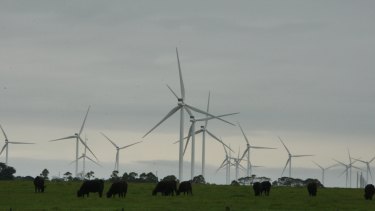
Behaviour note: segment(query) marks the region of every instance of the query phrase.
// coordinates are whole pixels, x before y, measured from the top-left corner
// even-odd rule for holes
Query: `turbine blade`
[[[36,143],[26,142],[9,142],[7,143],[16,144],[34,144]]]
[[[292,157],[302,157],[313,156],[315,155],[292,155]]]
[[[167,86],[169,89],[178,100],[179,98],[177,95],[169,85],[167,83]]]
[[[226,147],[233,152],[235,152],[233,150],[222,141],[213,134],[207,130],[205,131],[213,138],[222,144]]]
[[[210,99],[210,93],[209,91],[208,98],[207,108],[206,112],[209,113]],[[205,120],[205,129],[207,127],[208,121],[209,120]],[[208,117],[208,115],[205,116]]]
[[[317,165],[317,166],[323,170],[325,169],[320,165],[317,163],[313,161],[312,160],[313,163]]]
[[[52,140],[48,141],[51,142],[62,140],[69,139],[76,138],[76,136],[70,136],[66,137]]]
[[[80,141],[90,152],[94,157],[98,160],[98,159],[92,151],[86,144],[79,135],[78,137]]]
[[[121,149],[119,150],[130,147],[131,146],[135,145],[142,142],[143,141],[140,141],[133,143],[122,147],[118,149]]]
[[[258,149],[276,149],[278,148],[266,147],[253,146],[249,146],[249,148]]]
[[[340,164],[344,166],[348,166],[346,164],[335,159],[332,159],[335,161]]]
[[[0,156],[6,147],[7,147],[7,143],[5,143],[4,146],[3,146],[1,151],[0,154]]]
[[[195,135],[200,133],[204,131],[201,129],[197,131],[196,130]],[[180,140],[178,140],[173,143],[174,144],[176,144],[180,142]],[[185,137],[184,140],[189,138],[189,135]]]
[[[110,144],[111,143],[116,147],[114,148],[118,148],[118,146],[109,138],[103,133],[101,132],[101,133],[109,142],[110,140]]]
[[[290,161],[290,157],[289,157],[283,169],[281,176],[282,176],[287,166]]]
[[[340,177],[345,173],[349,170],[348,169],[347,167],[338,177]]]
[[[178,51],[177,47],[176,50],[176,52],[178,64],[179,73],[180,83],[181,93],[181,97],[184,101],[185,97],[185,90],[183,81],[181,68],[180,63]]]
[[[99,166],[101,166],[99,163],[87,156],[85,156],[85,157],[94,163]]]
[[[192,113],[188,108],[184,106],[184,108],[187,112],[189,114],[190,118],[193,117],[194,121],[196,121],[193,114]]]
[[[234,112],[236,113],[231,113],[220,115],[215,116],[211,117],[202,118],[200,119],[196,119],[196,121],[206,121],[216,118],[228,116],[232,115],[239,114],[239,112]]]
[[[250,145],[248,140],[239,122],[236,123],[239,125],[239,126],[244,137],[247,144]]]
[[[149,131],[141,138],[144,138],[145,137],[150,133],[157,127],[172,115],[178,110],[182,107],[179,105],[175,107],[159,122]]]
[[[4,136],[7,141],[8,139],[5,132],[2,127],[0,123],[0,127]]]
[[[368,162],[369,163],[370,163],[375,160],[375,156]]]
[[[290,152],[280,137],[278,137],[281,142],[285,148],[288,153],[288,154],[292,154]]]
[[[199,113],[204,114],[205,114],[212,117],[216,119],[218,119],[231,125],[235,126],[236,125],[232,123],[220,118],[221,117],[217,117],[213,115],[199,109],[189,105],[185,104],[185,106],[186,106],[192,110]]]
[[[248,147],[247,147],[243,154],[244,155],[242,155],[240,160],[242,160],[245,156],[247,152],[248,154],[248,152],[250,148]]]
[[[84,128],[87,117],[91,106],[89,106],[86,113],[83,123],[80,130],[78,134],[80,136]]]

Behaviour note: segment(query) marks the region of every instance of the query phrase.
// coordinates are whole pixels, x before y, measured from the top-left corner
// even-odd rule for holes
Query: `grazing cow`
[[[265,181],[261,182],[261,189],[260,194],[261,196],[264,192],[264,195],[269,196],[269,194],[271,187],[271,183],[268,181]]]
[[[181,192],[185,193],[183,194],[186,195],[184,194],[190,195],[188,194],[192,195],[192,186],[191,181],[184,181],[180,183],[177,193],[177,195],[180,195]]]
[[[43,193],[46,186],[44,184],[44,178],[39,176],[38,176],[36,177],[35,177],[33,181],[35,189],[35,193],[39,192]]]
[[[117,193],[119,198],[120,197],[124,198],[126,196],[128,185],[126,181],[118,181],[113,183],[107,193],[107,198],[114,197]]]
[[[315,182],[310,182],[309,184],[308,182],[307,189],[310,197],[311,196],[316,196],[317,192],[317,190],[318,184]]]
[[[177,182],[174,180],[169,180],[165,181],[162,181],[158,182],[156,186],[152,192],[152,195],[157,195],[158,192],[162,192],[160,193],[164,196],[172,195],[173,196],[176,191],[176,195],[177,193]]]
[[[368,184],[367,186],[366,184],[364,191],[365,189],[365,194],[364,196],[366,200],[372,200],[372,198],[375,192],[375,188],[374,185],[370,184]]]
[[[77,192],[77,197],[84,197],[85,193],[89,198],[89,193],[92,192],[98,192],[99,196],[102,197],[102,195],[104,187],[104,181],[102,180],[86,180],[88,181],[84,181],[80,188]]]
[[[262,186],[260,182],[257,182],[253,183],[253,188],[255,196],[260,196],[262,190]]]

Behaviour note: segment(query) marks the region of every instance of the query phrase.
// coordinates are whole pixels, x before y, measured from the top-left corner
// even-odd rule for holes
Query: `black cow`
[[[253,183],[253,188],[255,196],[260,196],[262,188],[262,186],[260,182],[257,182]]]
[[[113,183],[107,193],[107,198],[114,197],[115,197],[116,194],[118,194],[118,197],[122,197],[122,198],[126,196],[127,192],[128,185],[126,181],[118,181]]]
[[[184,181],[180,183],[177,193],[177,195],[180,195],[181,192],[185,193],[183,194],[186,195],[184,194],[190,195],[188,194],[192,195],[192,186],[191,181]]]
[[[364,196],[366,200],[372,200],[372,198],[375,192],[375,188],[374,185],[370,184],[368,184],[368,186],[367,184],[365,188],[364,191],[365,189],[365,194]]]
[[[84,181],[80,188],[77,192],[77,197],[84,197],[85,193],[89,198],[89,193],[92,192],[98,192],[99,196],[102,197],[102,195],[104,187],[104,181],[102,180],[86,180],[88,181]]]
[[[310,182],[309,184],[308,182],[307,189],[310,197],[311,196],[316,196],[317,194],[317,190],[318,184],[315,182]]]
[[[39,176],[35,177],[33,181],[35,189],[36,194],[38,192],[39,192],[43,193],[46,186],[44,184],[44,178]]]
[[[269,194],[271,187],[271,183],[268,181],[265,181],[261,182],[261,190],[260,194],[262,195],[264,192],[264,195],[269,196]]]
[[[177,182],[174,180],[165,180],[167,181],[162,181],[158,182],[156,186],[152,192],[152,195],[157,195],[158,192],[160,192],[163,196],[174,195],[174,193],[177,193]]]
[[[264,195],[269,196],[269,194],[271,187],[271,183],[268,181],[265,181],[261,182],[257,182],[253,183],[253,188],[255,196],[259,196],[263,194],[264,192]]]

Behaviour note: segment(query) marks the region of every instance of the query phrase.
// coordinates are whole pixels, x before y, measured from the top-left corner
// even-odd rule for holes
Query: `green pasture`
[[[247,186],[205,185],[193,185],[193,196],[178,196],[168,197],[150,195],[155,184],[129,184],[128,191],[126,198],[113,198],[107,199],[104,194],[103,198],[99,198],[98,194],[90,194],[90,198],[76,198],[76,191],[80,188],[81,182],[46,182],[47,187],[45,193],[34,193],[34,189],[32,181],[0,181],[0,210],[35,210],[122,210],[158,210],[226,210],[228,207],[231,211],[236,210],[375,210],[375,201],[366,201],[363,196],[364,192],[362,189],[326,188],[319,188],[317,197],[309,197],[306,188],[272,187],[270,196],[255,197],[251,188]],[[110,183],[106,183],[104,193],[108,190]]]

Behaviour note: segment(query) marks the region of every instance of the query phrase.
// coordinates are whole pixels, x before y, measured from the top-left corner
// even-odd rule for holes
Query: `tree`
[[[16,171],[13,167],[9,166],[8,166],[4,163],[0,163],[0,180],[12,180],[14,179],[14,175],[12,174],[16,173]]]
[[[44,169],[40,175],[46,180],[48,180],[48,176],[49,172],[47,169]]]
[[[205,184],[206,183],[204,178],[203,175],[198,175],[200,176],[195,176],[193,179],[193,183],[201,184]]]
[[[118,175],[120,173],[116,170],[114,170],[110,176],[110,181],[116,181],[120,179]]]
[[[125,172],[122,177],[122,179],[128,182],[136,182],[137,180],[137,178],[135,178],[139,175],[138,174],[134,172],[130,172],[129,174]]]
[[[93,178],[94,176],[94,172],[92,171],[90,171],[86,173],[85,178],[89,178],[87,179],[90,180],[92,176]]]
[[[73,173],[67,172],[65,173],[64,174],[64,180],[69,181],[71,181],[73,179],[72,174]]]
[[[173,181],[177,180],[176,176],[172,175],[169,175],[165,177],[164,176],[163,181],[168,181],[172,180]]]

